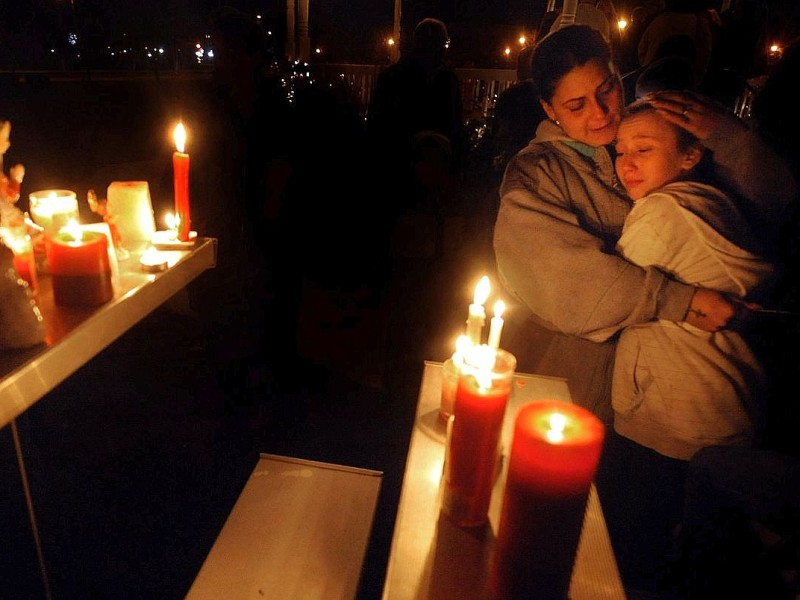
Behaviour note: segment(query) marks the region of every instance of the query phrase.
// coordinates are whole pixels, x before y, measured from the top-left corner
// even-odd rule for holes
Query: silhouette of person
[[[638,46],[638,55],[640,66],[645,67],[664,56],[681,56],[692,62],[695,78],[695,84],[699,86],[702,82],[708,69],[715,41],[715,25],[705,3],[698,3],[687,0],[670,0],[665,3],[664,10],[655,15],[642,33]]]
[[[395,208],[404,209],[416,198],[426,200],[427,190],[424,182],[415,177],[420,162],[444,160],[446,171],[438,173],[441,177],[459,172],[466,147],[466,134],[459,81],[455,71],[446,64],[445,59],[449,41],[447,27],[440,19],[426,18],[419,22],[414,30],[410,49],[398,62],[384,70],[379,76],[368,107],[367,124],[370,141],[382,162],[377,167],[388,176],[399,193]],[[443,149],[438,136],[443,136],[447,143]]]
[[[274,173],[285,167],[286,134],[288,102],[282,95],[278,76],[272,71],[273,61],[266,49],[264,32],[258,23],[236,9],[225,7],[213,13],[211,28],[215,54],[212,84],[206,95],[198,100],[193,157],[192,178],[193,220],[198,231],[217,240],[217,266],[193,282],[189,289],[191,304],[203,318],[212,359],[217,365],[220,382],[234,404],[251,403],[257,379],[264,377],[264,346],[270,338],[266,316],[273,291],[274,249],[271,245],[274,226],[270,215],[276,211],[270,207],[282,190],[272,191],[269,183],[277,178]]]

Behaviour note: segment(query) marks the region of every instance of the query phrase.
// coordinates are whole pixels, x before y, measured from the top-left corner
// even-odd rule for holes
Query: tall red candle
[[[179,220],[178,227],[178,240],[187,242],[190,238],[191,221],[190,216],[189,187],[189,178],[190,158],[189,154],[184,152],[186,133],[183,123],[178,123],[174,131],[176,150],[173,155],[174,192],[175,212]]]
[[[468,352],[458,380],[454,408],[454,418],[448,444],[445,466],[442,512],[460,526],[473,527],[485,524],[488,520],[488,512],[492,491],[497,476],[499,443],[506,406],[512,387],[512,379],[516,364],[516,358],[508,352],[492,349],[487,346],[478,346]],[[480,364],[488,358],[492,361],[487,364]]]
[[[85,306],[94,306],[102,304],[112,299],[114,294],[107,236],[99,232],[76,230],[69,232],[65,228],[52,237],[47,247],[47,256],[55,302],[62,305]]]
[[[495,597],[510,600],[535,598],[545,600],[566,600],[589,493],[601,453],[605,432],[602,422],[589,411],[573,404],[552,400],[530,402],[521,408],[516,419],[492,569],[492,588]]]

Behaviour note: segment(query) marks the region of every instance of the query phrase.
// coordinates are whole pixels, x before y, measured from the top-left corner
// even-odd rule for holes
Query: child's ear
[[[704,151],[702,147],[696,145],[689,148],[685,153],[681,168],[684,170],[688,171],[697,166],[703,157]]]

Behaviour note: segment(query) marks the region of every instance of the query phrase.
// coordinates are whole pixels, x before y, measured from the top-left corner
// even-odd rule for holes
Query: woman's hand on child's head
[[[696,93],[688,91],[660,91],[648,95],[644,98],[656,108],[665,119],[685,129],[702,141],[721,129],[734,125],[738,127],[744,127],[743,123],[730,111],[717,101]]]

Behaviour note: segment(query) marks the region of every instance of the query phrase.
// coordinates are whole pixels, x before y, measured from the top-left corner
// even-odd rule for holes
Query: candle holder
[[[457,363],[455,357],[448,358],[442,365],[441,401],[439,414],[442,421],[446,424],[448,420],[454,411],[455,400],[456,392],[460,370],[460,356]]]
[[[491,585],[493,597],[505,600],[567,600],[572,572],[584,519],[588,496],[601,453],[605,432],[602,422],[589,411],[573,404],[552,400],[543,400],[526,404],[520,410],[516,418],[498,531],[491,571]]]
[[[29,194],[30,214],[35,224],[43,228],[45,240],[55,234],[71,220],[79,221],[79,209],[76,192],[69,190],[61,189],[38,190]]]
[[[465,355],[458,379],[451,428],[448,437],[444,471],[441,511],[460,527],[478,527],[488,522],[488,512],[492,491],[499,469],[499,445],[505,411],[512,388],[512,380],[516,365],[516,359],[511,353],[484,345],[469,348]]]

